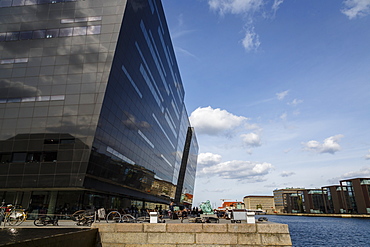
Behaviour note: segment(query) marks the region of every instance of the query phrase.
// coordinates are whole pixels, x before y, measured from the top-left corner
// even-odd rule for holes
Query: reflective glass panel
[[[27,40],[32,39],[32,31],[24,31],[20,32],[20,38],[18,39],[23,40]]]

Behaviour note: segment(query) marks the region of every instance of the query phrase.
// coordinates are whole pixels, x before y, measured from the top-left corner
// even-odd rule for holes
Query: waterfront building
[[[241,209],[245,209],[245,204],[243,202],[233,201],[224,201],[224,200],[225,199],[220,199],[223,200],[223,203],[222,203],[221,207],[218,207],[218,210],[224,211],[224,210]]]
[[[326,192],[321,189],[308,189],[301,191],[301,196],[303,212],[306,213],[325,213],[325,199],[327,196]]]
[[[275,205],[277,209],[277,212],[284,213],[311,213],[344,214],[370,214],[370,178],[352,178],[354,179],[341,180],[339,185],[326,186],[319,189],[282,189],[274,191]]]
[[[268,214],[274,213],[275,211],[275,205],[274,196],[245,196],[243,199],[246,209],[255,210],[261,210],[267,213]]]
[[[297,200],[292,200],[290,197],[291,194],[297,194],[297,191],[300,191],[304,189],[305,188],[288,188],[284,189],[277,189],[273,191],[275,206],[275,208],[276,212],[281,213],[286,213],[289,211],[291,212],[292,205],[291,201],[295,201]],[[298,210],[298,205],[295,206],[297,207],[292,207],[296,210]]]
[[[342,187],[339,185],[334,185],[330,186],[322,187],[323,192],[327,195],[324,199],[325,207],[326,208],[325,213],[332,214],[336,214],[343,213],[345,212],[344,205],[344,201],[342,197],[343,193],[342,193]],[[343,189],[347,189],[345,188],[343,188]]]
[[[190,125],[184,102],[184,90],[172,45],[161,1],[157,0],[24,0],[0,0],[0,200],[32,208],[47,207],[49,214],[58,211],[67,213],[88,206],[115,208],[164,206],[173,200],[180,204],[184,203],[191,204],[194,187],[198,147],[194,130]]]
[[[370,178],[354,178],[340,181],[341,191],[341,195],[344,202],[344,209],[345,213],[366,214],[370,214]]]

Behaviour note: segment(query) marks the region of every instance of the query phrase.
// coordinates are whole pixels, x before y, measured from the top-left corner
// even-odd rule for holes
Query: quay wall
[[[222,224],[198,223],[180,224],[174,223],[170,224],[166,223],[159,223],[155,224],[145,223],[141,224],[133,223],[119,223],[113,224],[93,223],[92,228],[98,228],[98,246],[107,247],[140,247],[188,247],[192,246],[227,247],[236,246],[240,247],[245,246],[292,246],[288,225],[265,222],[264,223],[248,224]]]

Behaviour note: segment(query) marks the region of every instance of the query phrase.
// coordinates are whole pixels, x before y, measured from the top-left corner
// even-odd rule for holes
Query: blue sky
[[[192,124],[195,128],[200,148],[194,198],[195,205],[206,200],[219,207],[222,198],[241,201],[246,195],[272,195],[274,189],[290,187],[320,188],[324,186],[336,184],[342,179],[356,177],[370,177],[370,0],[162,0],[186,94],[185,100]]]

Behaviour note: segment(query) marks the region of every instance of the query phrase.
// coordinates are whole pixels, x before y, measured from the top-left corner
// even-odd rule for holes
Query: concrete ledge
[[[142,224],[130,223],[126,223],[128,224],[112,224],[115,225],[116,232],[143,232],[144,225]],[[111,224],[106,224],[109,225],[113,225]],[[99,231],[100,233],[100,229],[99,227]]]
[[[256,224],[257,228],[257,232],[262,233],[280,234],[285,233],[289,233],[289,229],[288,229],[287,225],[281,224]]]
[[[194,232],[192,233],[198,232],[202,232],[203,230],[203,224],[167,224],[167,232]]]
[[[119,247],[165,247],[169,246],[182,247],[208,246],[212,247],[251,246],[292,246],[288,225],[271,223],[243,224],[202,224],[198,223],[180,224],[170,224],[160,223],[156,224],[144,223],[115,223],[109,224],[99,223],[95,223],[91,226],[98,229],[100,236],[100,246]]]
[[[257,233],[257,224],[227,224],[228,228],[228,232],[241,233]]]
[[[168,244],[194,244],[195,242],[195,235],[191,233],[148,233],[148,243],[159,244],[163,244],[161,243]]]
[[[211,244],[228,245],[232,244],[233,245],[238,243],[238,239],[237,234],[231,233],[212,233],[206,232],[208,233],[202,233],[196,234],[196,243],[199,244]]]

